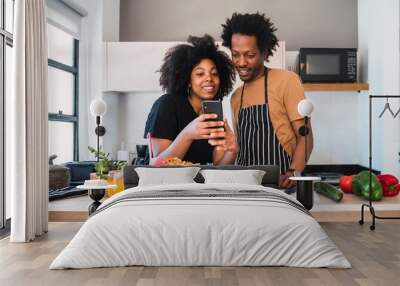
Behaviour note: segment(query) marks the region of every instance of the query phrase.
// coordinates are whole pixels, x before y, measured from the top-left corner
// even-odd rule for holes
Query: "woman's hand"
[[[213,121],[211,120],[217,118],[217,114],[202,114],[195,119],[184,128],[183,132],[186,137],[192,140],[208,139],[212,138],[210,134],[217,132],[224,132],[223,126],[225,122],[221,121]]]
[[[236,137],[234,133],[225,119],[224,122],[224,127],[225,127],[224,131],[214,131],[210,134],[210,138],[208,141],[210,145],[216,146],[217,150],[222,150],[230,152],[237,154],[239,150],[239,147],[237,143]]]

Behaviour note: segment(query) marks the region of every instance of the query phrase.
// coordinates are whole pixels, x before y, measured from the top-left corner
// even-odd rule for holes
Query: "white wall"
[[[359,43],[362,61],[364,65],[362,69],[362,80],[369,82],[370,86],[369,94],[378,95],[399,95],[400,67],[399,63],[400,57],[399,30],[400,32],[399,7],[399,1],[395,0],[380,1],[368,0],[361,0],[358,2],[359,10],[358,18],[359,24]],[[400,129],[399,118],[394,119],[386,115],[380,119],[378,117],[385,103],[385,99],[373,99],[373,106],[372,120],[373,130],[373,167],[389,173],[400,175],[399,157],[398,153],[400,150]],[[359,128],[361,135],[358,143],[361,150],[360,155],[360,161],[363,165],[368,166],[368,98],[367,94],[362,94],[359,98]],[[393,109],[397,111],[400,106],[400,100],[391,99],[390,102]]]
[[[120,21],[121,41],[185,41],[189,35],[201,35],[207,33],[213,36],[216,40],[220,40],[221,25],[233,12],[248,13],[259,11],[266,14],[278,28],[277,33],[278,38],[287,41],[287,50],[297,50],[301,47],[357,47],[357,0],[304,0],[300,1],[292,0],[252,0],[248,1],[240,0],[225,1],[221,0],[204,0],[200,1],[174,0],[163,1],[157,0],[121,0],[121,14]]]
[[[314,138],[314,148],[309,163],[312,164],[358,164],[358,144],[354,144],[357,142],[358,124],[358,111],[357,107],[358,101],[358,92],[345,91],[347,92],[306,92],[306,97],[312,101],[314,105],[314,111],[311,116],[311,120]]]
[[[103,41],[119,41],[119,0],[83,0],[81,1],[76,1],[77,5],[81,5],[87,10],[88,14],[82,21],[82,34],[80,44],[80,69],[79,120],[79,160],[94,160],[93,156],[89,154],[87,146],[96,146],[97,142],[97,138],[94,132],[96,126],[94,117],[89,113],[90,101],[97,97],[103,97],[102,87],[103,79]],[[111,140],[116,121],[111,118],[108,123],[108,129],[106,135],[100,139],[100,145],[106,147],[106,143],[102,140]],[[108,107],[109,112],[105,116],[110,117],[110,110],[113,110],[114,101],[112,101]],[[102,123],[107,121],[102,119]]]
[[[162,93],[160,92],[137,92],[133,93],[123,93],[116,96],[114,95],[105,96],[106,102],[111,102],[112,97],[118,101],[118,110],[114,109],[112,114],[118,114],[116,121],[114,118],[114,125],[119,131],[119,136],[108,139],[109,133],[105,139],[105,146],[107,146],[107,151],[112,153],[114,158],[115,158],[117,150],[119,150],[121,143],[124,142],[127,150],[133,153],[137,152],[135,148],[136,144],[145,144],[148,142],[143,137],[145,124],[147,117],[153,103]],[[109,121],[108,117],[104,125],[109,126]]]
[[[101,87],[102,79],[102,1],[92,0],[79,1],[88,11],[88,15],[82,19],[82,36],[80,42],[80,52],[79,105],[79,159],[82,160],[94,159],[88,154],[87,145],[96,146],[96,138],[94,133],[95,127],[95,118],[90,114],[89,110],[90,102],[94,98],[103,96]]]
[[[107,112],[104,116],[102,124],[106,129],[106,134],[103,136],[102,141],[103,150],[107,152],[107,153],[111,153],[114,159],[116,154],[119,148],[121,139],[120,139],[123,134],[122,124],[125,122],[121,121],[122,117],[122,111],[124,107],[119,94],[115,92],[108,92],[103,94],[103,98],[107,104]]]
[[[125,123],[122,119],[122,115],[121,111],[124,107],[123,103],[120,98],[120,94],[116,92],[102,92],[102,96],[107,104],[107,112],[104,117],[102,123],[106,130],[106,134],[102,138],[102,146],[105,151],[111,153],[112,158],[116,159],[116,152],[120,149],[121,141],[121,137],[123,137],[123,127]],[[101,27],[102,25],[102,39],[101,46],[102,58],[97,60],[102,61],[102,70],[99,70],[101,73],[102,82],[100,84],[101,89],[103,90],[104,80],[104,73],[107,63],[103,61],[105,59],[104,54],[103,42],[110,42],[119,41],[119,34],[120,0],[102,0],[103,5],[102,20]]]
[[[120,0],[102,0],[103,4],[103,41],[119,41],[120,27]]]

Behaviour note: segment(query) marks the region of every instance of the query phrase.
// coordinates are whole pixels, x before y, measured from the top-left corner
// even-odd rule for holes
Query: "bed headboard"
[[[203,165],[198,166],[202,169],[210,169],[233,170],[240,170],[253,169],[267,171],[263,178],[262,183],[263,186],[276,187],[278,186],[279,172],[279,166],[267,165],[251,166],[245,167],[247,166],[227,165],[221,166]],[[141,167],[154,168],[153,166],[145,165],[144,166],[138,165],[132,165],[124,167],[123,172],[125,189],[136,187],[138,184],[139,178],[134,168]],[[194,180],[199,183],[203,183],[204,179],[200,173],[198,173]],[[166,166],[165,168],[177,168],[177,166]]]

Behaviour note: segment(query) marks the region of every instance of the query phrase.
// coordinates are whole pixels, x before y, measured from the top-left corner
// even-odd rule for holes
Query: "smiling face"
[[[202,59],[193,69],[191,73],[191,77],[190,81],[191,85],[191,95],[197,97],[202,100],[212,100],[216,95],[219,89],[220,84],[220,80],[217,69],[213,61],[209,59]]]
[[[232,61],[242,81],[246,82],[254,80],[263,75],[264,71],[264,58],[266,58],[266,54],[260,51],[257,45],[257,38],[253,36],[238,34],[233,34],[232,37],[231,45]]]

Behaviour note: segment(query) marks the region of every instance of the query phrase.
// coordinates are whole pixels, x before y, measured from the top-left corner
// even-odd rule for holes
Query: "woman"
[[[188,37],[189,44],[177,45],[169,50],[166,55],[161,70],[160,84],[167,93],[159,98],[153,105],[146,123],[145,136],[152,135],[151,143],[152,157],[149,164],[155,164],[158,160],[166,158],[177,157],[185,161],[203,164],[211,163],[215,165],[224,164],[232,164],[235,160],[238,150],[238,145],[234,134],[226,121],[213,121],[217,116],[213,114],[202,114],[202,100],[220,100],[231,91],[235,75],[234,68],[228,56],[217,48],[211,36],[207,35],[201,37]]]

